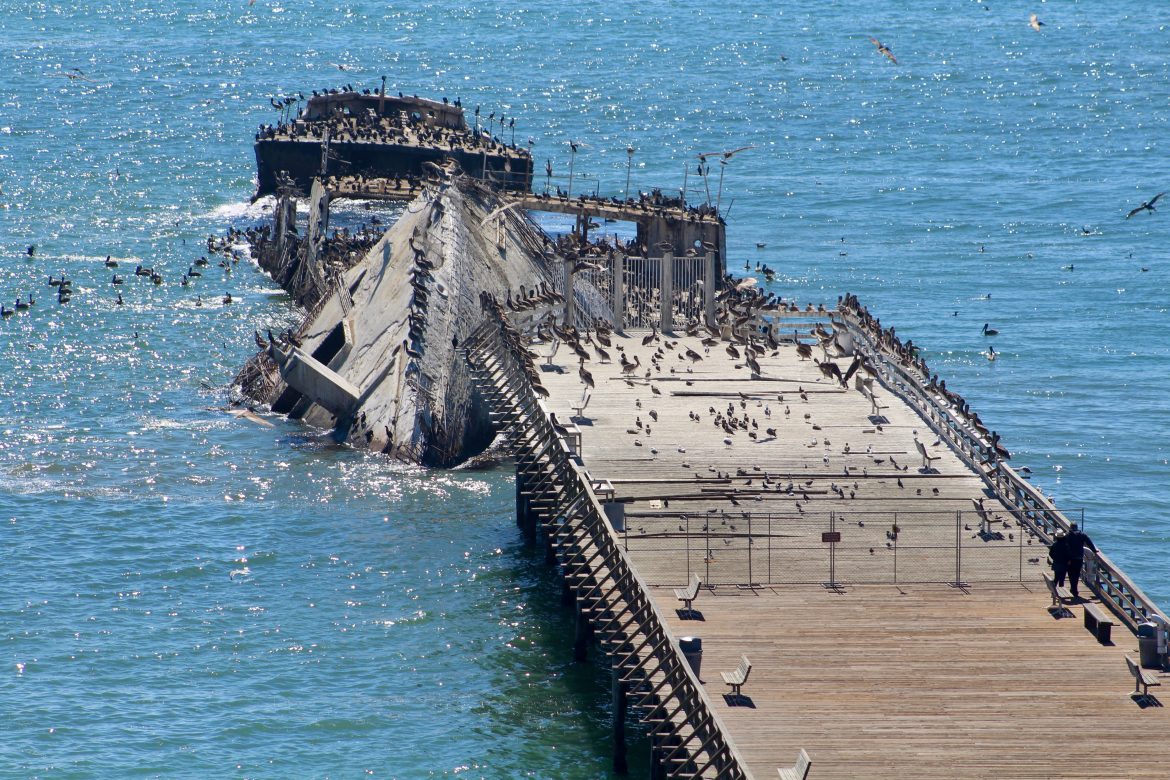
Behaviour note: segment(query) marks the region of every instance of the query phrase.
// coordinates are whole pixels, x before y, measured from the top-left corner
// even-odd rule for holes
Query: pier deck
[[[703,641],[702,676],[707,695],[754,777],[770,777],[804,748],[813,756],[812,778],[1058,778],[1165,777],[1170,714],[1159,706],[1138,706],[1123,655],[1136,653],[1136,639],[1123,627],[1114,634],[1114,646],[1101,646],[1081,625],[1081,605],[1070,606],[1074,617],[1055,619],[1040,573],[1047,553],[1043,544],[906,402],[875,381],[876,406],[850,383],[849,389],[823,376],[813,361],[799,359],[791,343],[760,359],[761,377],[725,352],[727,341],[705,350],[699,338],[669,336],[644,347],[641,333],[613,337],[612,363],[586,362],[596,387],[579,417],[584,386],[577,356],[566,346],[533,345],[547,408],[566,426],[600,498],[624,504],[624,528],[617,535],[675,636],[695,635]],[[745,691],[751,705],[730,706],[718,673],[733,669],[742,653],[755,664]],[[673,591],[694,572],[706,585],[694,604],[703,620],[680,620]],[[747,430],[717,427],[716,416],[748,418]],[[623,373],[617,354],[619,345],[637,369]],[[822,542],[824,532],[841,534],[837,543]],[[688,348],[702,357],[698,362],[683,357]],[[927,469],[915,438],[931,458]],[[660,369],[650,367],[658,349]]]

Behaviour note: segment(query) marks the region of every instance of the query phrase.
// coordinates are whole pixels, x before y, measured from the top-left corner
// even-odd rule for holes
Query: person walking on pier
[[[1056,531],[1053,542],[1049,548],[1049,560],[1053,572],[1054,582],[1057,588],[1064,586],[1068,570],[1069,554],[1069,548],[1067,536],[1064,531]]]
[[[1064,538],[1067,551],[1067,572],[1070,582],[1070,590],[1074,598],[1079,598],[1078,590],[1081,568],[1083,561],[1083,553],[1085,546],[1097,553],[1097,548],[1089,537],[1080,530],[1076,522],[1071,522],[1068,535]]]

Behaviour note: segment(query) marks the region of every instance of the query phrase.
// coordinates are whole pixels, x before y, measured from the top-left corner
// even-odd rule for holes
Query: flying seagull
[[[1146,210],[1152,213],[1156,211],[1154,204],[1167,192],[1160,192],[1148,201],[1133,209],[1127,214],[1126,219],[1130,218],[1144,210]]]
[[[1044,23],[1040,21],[1036,13],[1031,13],[1029,20],[1029,25],[1032,29],[1039,32]]]

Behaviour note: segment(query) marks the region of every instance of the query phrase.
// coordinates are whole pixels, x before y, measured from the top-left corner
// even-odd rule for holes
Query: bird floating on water
[[[998,330],[990,328],[989,323],[985,323],[982,329],[982,335],[989,336],[994,336],[999,334]]]

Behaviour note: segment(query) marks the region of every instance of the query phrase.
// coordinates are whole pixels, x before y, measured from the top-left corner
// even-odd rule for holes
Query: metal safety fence
[[[698,514],[632,513],[625,516],[622,537],[625,548],[655,585],[683,585],[696,573],[709,585],[848,584],[946,583],[950,584],[1012,582],[1034,578],[1047,561],[1047,544],[1018,516],[1008,511],[835,512],[799,515],[759,512],[729,512],[720,510]]]

